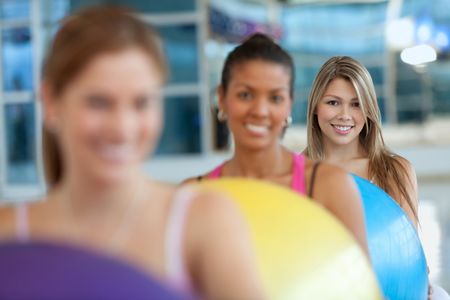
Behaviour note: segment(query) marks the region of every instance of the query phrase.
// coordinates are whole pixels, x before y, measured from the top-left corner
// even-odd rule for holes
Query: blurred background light
[[[449,35],[444,31],[440,31],[436,33],[435,42],[437,47],[441,49],[446,48],[449,46]]]
[[[407,47],[411,47],[414,42],[414,21],[410,18],[403,18],[401,19],[393,20],[387,24],[386,31],[386,42],[388,47],[393,50],[401,50]]]
[[[400,56],[403,62],[404,62],[411,65],[420,65],[426,63],[431,62],[436,60],[437,56],[436,52],[434,48],[428,45],[419,45],[407,48],[406,48],[402,51]]]
[[[432,28],[430,24],[425,23],[423,24],[422,24],[418,27],[417,32],[418,42],[426,42],[430,40],[432,35]]]

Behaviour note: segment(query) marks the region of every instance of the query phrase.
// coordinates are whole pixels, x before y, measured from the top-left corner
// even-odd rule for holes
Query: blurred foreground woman
[[[224,196],[210,192],[202,192],[191,187],[178,188],[149,179],[141,169],[142,163],[156,146],[162,127],[162,89],[166,76],[166,65],[159,38],[151,28],[134,17],[130,11],[113,7],[97,7],[78,12],[65,19],[52,44],[45,62],[42,84],[42,96],[44,111],[44,155],[48,194],[43,200],[14,210],[6,209],[0,211],[0,232],[2,240],[47,241],[77,247],[118,258],[168,284],[179,292],[195,294],[207,299],[264,299],[245,224],[237,208]]]

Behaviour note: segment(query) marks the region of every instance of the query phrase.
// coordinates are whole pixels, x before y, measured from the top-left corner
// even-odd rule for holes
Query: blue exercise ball
[[[10,242],[0,244],[0,299],[19,299],[23,300],[32,299],[96,299],[100,300],[127,299],[181,300],[186,299],[192,299],[174,292],[168,287],[141,271],[123,262],[113,258],[79,248],[46,242],[35,242],[25,243]]]
[[[369,251],[372,263],[382,291],[387,299],[392,300],[401,300],[405,299],[418,300],[426,299],[428,287],[427,265],[423,249],[417,233],[413,225],[401,207],[383,190],[365,179],[354,175],[355,180],[359,189],[363,202]]]

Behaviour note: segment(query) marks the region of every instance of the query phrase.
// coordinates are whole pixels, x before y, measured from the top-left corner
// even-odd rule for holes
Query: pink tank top
[[[303,154],[299,154],[293,153],[292,179],[291,180],[291,189],[297,192],[302,195],[306,195],[305,180],[304,170],[305,168],[305,158]],[[217,179],[221,177],[222,170],[224,163],[215,168],[207,177],[209,179]]]

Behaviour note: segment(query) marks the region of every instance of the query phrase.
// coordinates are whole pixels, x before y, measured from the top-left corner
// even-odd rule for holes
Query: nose
[[[264,117],[268,115],[269,113],[269,105],[268,100],[263,97],[260,97],[254,100],[257,100],[253,102],[252,110],[252,114],[259,117]]]
[[[137,116],[134,116],[131,111],[123,108],[116,108],[112,113],[107,122],[108,124],[108,135],[112,142],[119,143],[126,141],[132,138],[133,134],[135,133],[136,129]]]
[[[350,113],[350,108],[346,105],[342,105],[340,110],[339,112],[338,119],[344,121],[349,121],[353,118],[352,117]]]

